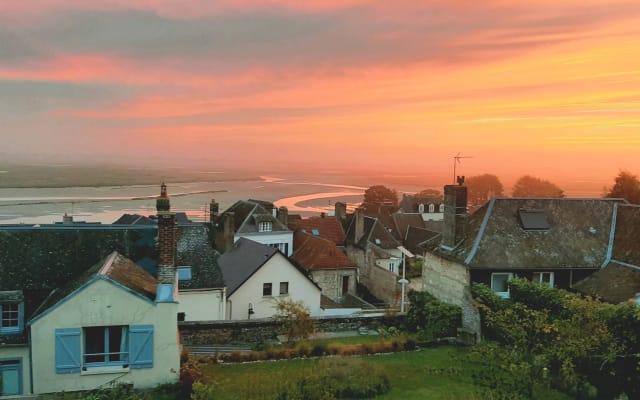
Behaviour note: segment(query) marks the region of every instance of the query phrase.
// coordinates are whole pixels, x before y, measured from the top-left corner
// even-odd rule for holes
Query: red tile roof
[[[309,218],[289,221],[289,229],[294,230],[303,230],[313,235],[313,229],[317,230],[318,235],[314,235],[331,241],[337,245],[344,245],[345,241],[345,233],[341,223],[333,217],[313,217]]]
[[[302,267],[308,270],[329,269],[356,268],[356,264],[347,258],[345,254],[336,247],[335,243],[323,238],[311,235],[298,229],[294,234],[294,252],[292,259]]]

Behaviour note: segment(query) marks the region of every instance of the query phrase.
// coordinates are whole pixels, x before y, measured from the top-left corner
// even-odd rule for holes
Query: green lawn
[[[472,376],[475,366],[469,363],[465,356],[469,349],[456,347],[439,347],[416,351],[382,355],[357,357],[367,363],[377,364],[386,374],[391,384],[390,391],[375,399],[480,399],[493,397],[481,394],[481,387],[474,385]],[[215,399],[270,399],[289,382],[294,382],[307,375],[316,374],[321,366],[319,359],[304,359],[300,360],[260,362],[256,363],[209,365],[203,366],[207,382],[211,383],[215,388]],[[536,398],[548,400],[570,398],[549,389],[537,388]]]

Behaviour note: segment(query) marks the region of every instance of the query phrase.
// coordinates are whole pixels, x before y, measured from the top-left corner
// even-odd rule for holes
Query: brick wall
[[[282,326],[270,319],[260,319],[262,320],[191,322],[179,322],[179,328],[182,345],[198,345],[251,344],[274,340],[282,333]],[[373,331],[381,326],[397,326],[404,321],[403,316],[348,316],[346,317],[326,317],[314,318],[315,332],[335,332],[356,331],[363,327]]]

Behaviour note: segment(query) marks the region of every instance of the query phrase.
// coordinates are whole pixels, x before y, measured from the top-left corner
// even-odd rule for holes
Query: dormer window
[[[259,222],[258,228],[258,232],[271,232],[272,230],[272,222],[270,221],[266,221],[262,222]]]
[[[534,209],[526,209],[522,208],[518,210],[518,214],[521,225],[524,230],[533,231],[545,231],[549,229],[550,225],[544,210]]]
[[[445,204],[440,204],[439,207],[439,213],[444,213],[445,206],[443,205]]]
[[[435,205],[433,204],[429,204],[429,213],[434,213],[435,211]]]
[[[422,214],[424,213],[424,208],[425,210],[424,203],[423,205],[422,203],[418,205],[418,212]]]
[[[21,291],[7,291],[3,292],[0,292],[0,334],[4,334],[21,333],[23,326],[23,296]]]

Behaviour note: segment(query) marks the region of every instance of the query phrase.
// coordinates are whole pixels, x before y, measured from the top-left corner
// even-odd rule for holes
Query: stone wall
[[[423,265],[423,277],[424,289],[433,295],[441,301],[462,307],[463,319],[462,323],[463,329],[480,335],[480,318],[472,297],[470,291],[470,278],[468,268],[461,264],[451,261],[430,253],[426,253]]]
[[[282,327],[271,319],[259,319],[261,320],[192,322],[179,322],[179,328],[182,345],[202,345],[249,344],[253,344],[268,341],[275,340],[278,335],[282,334]],[[339,317],[326,317],[314,318],[315,332],[336,332],[357,331],[361,329],[374,330],[383,325],[388,326],[395,326],[401,324],[404,320],[403,316],[343,316]]]
[[[312,270],[311,269],[312,279],[322,290],[322,294],[334,301],[340,302],[342,298],[342,284],[344,276],[349,276],[348,293],[356,295],[357,274],[355,268],[351,268],[349,269]]]

